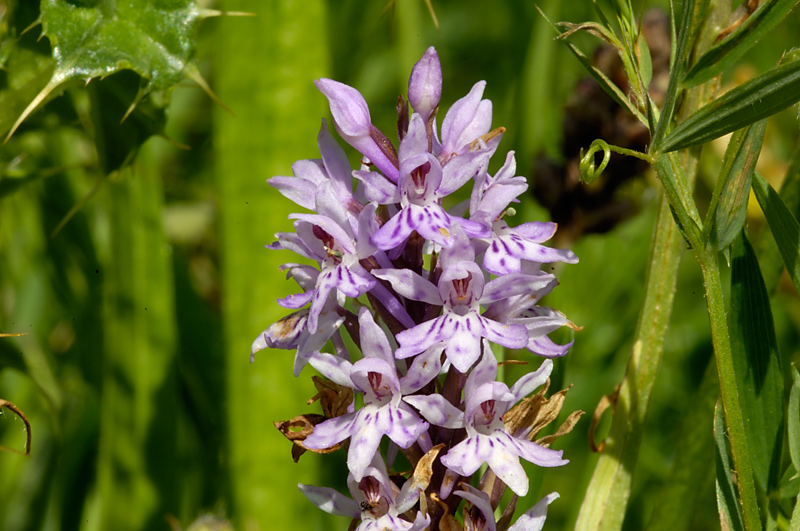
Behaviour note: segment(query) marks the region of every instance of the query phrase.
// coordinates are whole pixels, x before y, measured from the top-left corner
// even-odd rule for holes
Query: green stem
[[[576,531],[608,531],[621,529],[626,510],[643,431],[650,396],[661,361],[664,340],[672,309],[679,263],[683,244],[667,203],[662,197],[659,215],[654,231],[644,302],[637,327],[634,344],[625,377],[621,386],[610,433],[606,440],[605,449],[596,466],[575,526]]]
[[[737,391],[729,332],[720,276],[719,265],[716,253],[705,249],[697,249],[697,256],[702,271],[713,342],[723,402],[735,468],[738,474],[738,487],[747,531],[756,531],[762,529],[757,502],[755,486],[745,434],[744,421]]]

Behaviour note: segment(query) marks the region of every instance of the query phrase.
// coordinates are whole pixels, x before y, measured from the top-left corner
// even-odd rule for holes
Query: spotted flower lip
[[[322,510],[330,514],[362,519],[355,531],[423,531],[430,523],[430,518],[418,511],[413,522],[400,516],[412,507],[398,506],[396,502],[400,491],[390,480],[385,464],[380,456],[376,456],[365,470],[363,477],[358,481],[351,472],[348,476],[347,483],[352,499],[331,488],[301,484],[297,486],[308,500]]]
[[[528,479],[519,461],[519,457],[543,467],[561,466],[569,462],[561,458],[564,451],[557,451],[545,448],[533,442],[510,435],[502,422],[502,416],[520,399],[544,383],[552,370],[552,361],[546,359],[538,370],[523,377],[510,389],[501,382],[496,382],[497,363],[488,344],[484,343],[485,354],[468,379],[465,388],[466,401],[463,420],[439,398],[408,396],[405,401],[415,406],[423,417],[431,423],[453,428],[463,426],[467,432],[468,437],[449,450],[440,460],[445,466],[463,476],[470,477],[484,462],[516,495],[523,496],[528,492]]]
[[[357,411],[328,420],[316,426],[313,433],[303,442],[306,447],[314,449],[328,448],[346,439],[351,439],[347,462],[349,470],[358,481],[362,478],[367,467],[375,455],[381,438],[386,435],[401,448],[409,448],[428,428],[428,423],[419,418],[415,411],[402,401],[401,385],[398,377],[389,343],[382,330],[375,323],[369,311],[364,307],[359,314],[359,326],[362,350],[365,357],[353,364],[342,358],[324,353],[317,353],[309,361],[318,371],[338,384],[362,391],[364,398],[364,407]]]

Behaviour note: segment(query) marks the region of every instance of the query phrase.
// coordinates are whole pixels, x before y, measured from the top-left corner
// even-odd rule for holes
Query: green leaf
[[[753,190],[760,205],[779,250],[784,263],[796,290],[800,291],[800,224],[788,209],[779,195],[762,176],[756,173],[753,182]]]
[[[792,463],[796,471],[800,471],[800,374],[795,366],[791,366],[792,384],[788,407],[788,423],[787,421],[789,451]]]
[[[777,287],[781,273],[784,269],[784,262],[777,244],[775,238],[762,237],[756,250],[762,267],[762,274],[769,292],[773,293]],[[786,209],[790,212],[800,212],[800,148],[796,148],[792,157],[779,191],[777,195],[782,201]]]
[[[663,152],[667,152],[695,145],[699,145],[766,118],[788,107],[800,100],[800,54],[796,52],[787,56],[782,64],[726,93],[711,103],[701,108],[671,131],[656,149]]]
[[[714,424],[714,436],[716,444],[716,463],[717,473],[716,488],[717,502],[721,526],[723,530],[744,531],[745,527],[739,507],[738,496],[732,477],[730,453],[722,405],[718,402],[715,409]]]
[[[647,120],[644,116],[619,87],[616,86],[600,69],[596,67],[588,57],[574,45],[566,41],[560,31],[557,25],[551,22],[540,8],[540,13],[560,36],[559,37],[567,46],[588,72],[600,86],[617,104],[626,109],[639,119],[644,124],[648,124]]]
[[[795,6],[799,0],[766,0],[733,31],[710,49],[687,71],[682,81],[685,87],[691,87],[707,81],[731,67],[752,47],[782,21]]]
[[[94,78],[103,78],[122,70],[133,70],[146,81],[142,92],[165,90],[175,85],[187,75],[197,76],[190,63],[195,49],[195,37],[200,19],[209,14],[199,8],[194,0],[92,0],[79,2],[67,0],[42,0],[40,18],[43,28],[43,35],[49,38],[52,46],[55,68],[48,83],[26,108],[11,129],[11,134],[28,115],[53,91],[68,81],[79,80],[86,82]]]
[[[780,464],[783,435],[783,379],[769,300],[755,255],[744,231],[734,243],[732,249],[731,302],[729,315],[731,346],[737,388],[744,421],[746,442],[750,453],[753,475],[764,491],[770,493],[777,487],[780,477]]]
[[[714,453],[714,440],[708,436],[708,426],[713,423],[715,404],[719,395],[719,384],[715,364],[710,359],[699,388],[692,398],[691,406],[685,413],[675,434],[674,458],[672,467],[655,498],[659,501],[655,506],[646,531],[682,531],[690,529],[694,514],[693,507],[697,508],[703,492],[710,487],[714,476],[714,463],[709,457]]]
[[[756,173],[752,183],[753,190],[777,244],[783,261],[796,290],[800,291],[800,224],[784,203],[778,194],[760,174]]]
[[[752,126],[736,131],[729,142],[720,171],[708,215],[714,217],[706,221],[705,227],[710,227],[709,241],[718,251],[727,248],[744,226],[753,172],[760,153],[767,121],[762,120]]]
[[[678,40],[671,58],[670,73],[666,95],[657,126],[653,133],[650,152],[652,153],[659,149],[661,143],[673,119],[679,91],[680,79],[686,67],[686,63],[692,51],[700,29],[705,21],[709,6],[711,0],[687,0],[683,5],[680,27],[677,32]]]

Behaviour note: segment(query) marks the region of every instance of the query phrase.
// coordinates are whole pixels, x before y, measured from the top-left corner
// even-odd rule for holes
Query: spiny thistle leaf
[[[27,116],[55,90],[67,82],[77,80],[88,82],[95,78],[104,78],[122,70],[133,70],[143,79],[143,93],[168,90],[184,78],[192,68],[191,62],[195,49],[195,35],[199,22],[206,14],[196,4],[195,0],[128,0],[124,2],[113,0],[42,0],[40,19],[44,34],[51,42],[55,67],[49,82],[31,102],[11,129],[10,136]]]

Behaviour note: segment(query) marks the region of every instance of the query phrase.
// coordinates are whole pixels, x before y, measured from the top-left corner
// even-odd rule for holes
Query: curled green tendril
[[[590,146],[586,154],[581,148],[580,157],[580,169],[581,179],[584,183],[589,184],[593,182],[600,176],[607,166],[611,156],[611,152],[614,152],[635,157],[653,164],[654,160],[652,157],[644,153],[616,146],[610,145],[601,139],[596,139]],[[602,150],[603,152],[603,159],[599,166],[596,166],[595,153]]]
[[[580,157],[580,170],[581,180],[587,184],[591,184],[600,176],[607,166],[611,155],[611,150],[609,145],[601,139],[594,140],[586,154],[581,148]],[[603,151],[603,159],[599,167],[596,167],[595,154],[601,150]]]

